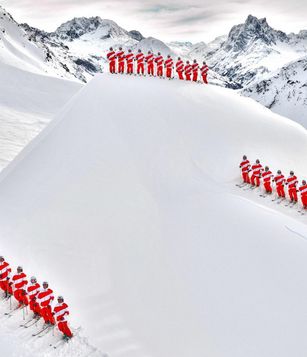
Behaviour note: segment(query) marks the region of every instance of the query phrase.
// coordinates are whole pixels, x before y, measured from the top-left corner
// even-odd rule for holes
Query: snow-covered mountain
[[[238,162],[244,152],[252,159],[260,158],[273,169],[294,170],[300,178],[306,177],[307,132],[300,125],[277,115],[249,98],[240,97],[232,90],[214,86],[206,87],[185,82],[103,74],[98,75],[72,98],[54,120],[0,175],[0,250],[14,266],[21,264],[29,275],[36,274],[39,280],[47,279],[55,292],[64,296],[70,307],[70,322],[73,327],[82,326],[81,332],[56,353],[49,345],[60,338],[57,331],[37,340],[31,336],[42,324],[27,330],[20,329],[21,310],[9,319],[1,319],[0,330],[1,352],[10,357],[70,357],[103,356],[99,349],[111,357],[183,357],[192,356],[245,357],[304,357],[306,353],[306,316],[307,233],[306,216],[299,216],[296,209],[277,205],[268,198],[261,198],[258,191],[244,191],[234,187],[239,178]],[[9,303],[0,301],[0,312],[8,311]]]
[[[291,118],[305,126],[307,123],[307,56],[299,60],[290,63],[284,66],[279,70],[270,75],[266,76],[266,78],[256,83],[246,87],[242,92],[243,95],[253,98],[262,104],[271,109],[275,112]]]

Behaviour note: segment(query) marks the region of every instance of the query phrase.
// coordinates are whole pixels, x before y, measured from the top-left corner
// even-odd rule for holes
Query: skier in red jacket
[[[109,62],[109,72],[113,74],[114,73],[116,72],[116,56],[115,52],[111,46],[107,55],[107,58]]]
[[[250,169],[250,164],[249,160],[248,160],[246,155],[243,156],[243,161],[241,162],[239,167],[241,168],[243,181],[245,183],[250,183],[249,173]]]
[[[154,74],[154,56],[151,51],[148,51],[148,53],[145,58],[145,62],[147,63],[147,72],[149,76],[153,76]]]
[[[54,321],[51,309],[51,304],[54,299],[53,292],[49,287],[49,286],[48,282],[43,282],[43,287],[39,292],[37,296],[37,302],[39,303],[40,307],[40,313],[44,320],[46,324],[54,324]]]
[[[119,47],[119,51],[116,53],[116,57],[118,61],[118,73],[119,73],[123,74],[125,69],[125,54],[123,50],[122,51],[122,47]]]
[[[140,76],[140,74],[144,75],[145,71],[144,64],[144,59],[145,59],[144,55],[141,50],[142,49],[139,49],[137,55],[136,54],[135,58],[137,62],[137,74],[139,74]]]
[[[290,199],[292,202],[296,202],[298,201],[297,192],[297,187],[298,181],[296,176],[295,176],[293,171],[290,171],[290,175],[286,181],[286,183],[288,186],[288,191]]]
[[[301,186],[300,186],[298,191],[299,191],[301,195],[301,199],[302,203],[304,209],[307,209],[307,185],[306,180],[302,180],[302,182]]]
[[[256,164],[253,164],[251,168],[252,172],[251,179],[251,185],[259,187],[260,185],[260,180],[261,174],[263,170],[263,169],[262,165],[261,165],[259,160],[257,159],[255,163]]]
[[[0,256],[0,286],[1,290],[3,290],[5,294],[5,297],[7,297],[12,294],[11,290],[9,287],[9,274],[11,273],[11,269],[9,265],[5,260],[3,256]]]
[[[37,297],[40,290],[40,285],[37,281],[36,277],[31,277],[30,282],[27,288],[27,291],[29,299],[29,306],[31,310],[34,314],[34,316],[39,316],[41,311],[39,303],[37,301]]]
[[[187,81],[190,81],[191,80],[192,68],[192,67],[189,61],[186,61],[186,64],[184,68],[185,76]]]
[[[131,50],[130,48],[128,51],[128,52],[125,57],[126,61],[127,69],[127,74],[133,74],[133,67],[134,55]]]
[[[60,295],[57,300],[58,300],[58,302],[54,308],[53,315],[56,322],[60,331],[63,333],[64,337],[68,339],[73,337],[73,335],[71,331],[68,326],[68,322],[67,321],[66,316],[69,315],[68,305],[64,302],[64,298]]]
[[[198,78],[198,76],[199,66],[196,59],[194,59],[192,66],[193,77],[193,81],[196,82],[197,82]]]
[[[207,73],[208,75],[209,68],[204,60],[203,65],[200,70],[201,72],[202,78],[204,83],[207,84],[208,84]]]
[[[172,77],[173,61],[170,55],[168,55],[166,60],[165,60],[166,76],[167,78],[171,79]]]
[[[266,166],[264,172],[262,174],[263,184],[266,191],[266,193],[271,194],[272,192],[271,180],[273,176],[272,172],[270,171],[268,166]]]
[[[159,77],[163,77],[163,65],[164,61],[163,57],[160,52],[158,52],[158,56],[155,58],[155,62],[157,65],[157,76]]]
[[[18,308],[24,305],[28,305],[28,299],[26,291],[26,287],[28,283],[26,274],[23,271],[23,267],[19,266],[18,265],[17,272],[12,278],[10,282],[10,284],[12,287],[15,299],[19,302]]]
[[[178,76],[180,80],[184,80],[183,74],[184,70],[184,63],[179,56],[178,59],[176,63],[176,71],[178,74]]]
[[[285,198],[284,183],[285,185],[285,178],[280,169],[279,171],[278,169],[277,174],[274,178],[274,180],[276,187],[277,193],[280,198]]]

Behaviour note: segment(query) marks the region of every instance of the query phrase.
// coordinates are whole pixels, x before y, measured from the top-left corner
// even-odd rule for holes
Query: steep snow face
[[[67,102],[82,86],[78,83],[55,78],[24,71],[15,67],[6,65],[0,62],[0,169],[1,170],[49,123],[54,115],[58,113]]]
[[[267,107],[278,113],[293,119],[307,128],[307,57],[291,63],[285,66],[281,69],[270,75],[261,81],[246,88],[242,91],[243,95],[250,97],[256,100]]]
[[[92,342],[112,356],[137,357],[203,356],[230,357],[305,356],[307,321],[303,319],[306,309],[307,289],[304,283],[307,272],[306,218],[299,218],[294,210],[283,208],[261,198],[253,199],[235,188],[234,183],[239,179],[238,162],[243,152],[252,158],[261,157],[274,169],[294,169],[301,178],[307,175],[306,159],[307,133],[302,127],[271,112],[250,99],[241,97],[232,91],[214,86],[204,87],[190,83],[133,77],[98,75],[72,99],[62,112],[0,176],[0,232],[2,253],[10,257],[14,264],[22,263],[27,274],[37,273],[39,279],[47,279],[56,292],[64,295],[71,308],[72,326],[82,326]],[[43,342],[31,356],[42,356]],[[12,335],[17,345],[23,337],[17,333]],[[65,356],[75,355],[68,349]]]

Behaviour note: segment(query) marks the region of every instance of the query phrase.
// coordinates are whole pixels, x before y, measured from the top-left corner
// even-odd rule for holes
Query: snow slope
[[[48,279],[55,292],[63,294],[71,307],[71,321],[74,327],[81,325],[90,342],[113,357],[182,357],[191,356],[230,357],[304,357],[306,349],[307,316],[306,312],[307,234],[306,218],[297,216],[296,211],[277,206],[253,193],[245,194],[233,185],[239,178],[237,166],[242,154],[267,160],[273,169],[294,170],[302,177],[307,175],[306,157],[307,133],[301,126],[275,114],[250,99],[238,96],[233,91],[217,87],[148,78],[98,75],[65,106],[60,115],[0,174],[0,249],[14,264],[21,263],[28,274],[36,273],[39,279]],[[17,346],[25,342],[25,338],[10,328],[11,337]],[[75,356],[75,339],[67,348],[65,356]],[[0,323],[0,341],[4,340],[7,323]],[[34,348],[32,357],[41,356],[42,350]],[[44,355],[53,355],[47,348]]]
[[[15,67],[4,64],[0,60],[0,75],[1,79],[0,84],[0,170],[4,168],[50,121],[52,118],[82,86],[81,84],[44,75],[35,74]]]

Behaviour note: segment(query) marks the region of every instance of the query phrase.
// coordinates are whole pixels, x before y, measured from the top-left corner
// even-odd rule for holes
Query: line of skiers
[[[55,324],[62,333],[64,338],[70,339],[73,335],[68,325],[66,316],[69,315],[69,309],[62,296],[58,296],[56,305],[53,304],[54,298],[53,292],[49,287],[48,281],[43,282],[41,286],[37,281],[36,277],[32,276],[29,283],[27,279],[27,276],[24,272],[22,267],[18,266],[16,273],[13,275],[9,264],[5,260],[3,256],[0,256],[0,288],[4,293],[4,297],[7,299],[15,298],[18,303],[17,309],[25,308],[29,307],[33,313],[36,320],[43,318],[46,325],[55,326]]]
[[[272,183],[275,183],[276,191],[279,198],[286,199],[285,186],[289,187],[288,188],[288,192],[289,198],[294,204],[298,202],[298,193],[300,193],[301,201],[304,209],[307,209],[307,185],[306,180],[302,180],[301,184],[300,186],[296,176],[293,171],[290,171],[289,177],[287,178],[282,174],[281,170],[278,170],[276,176],[271,172],[268,166],[263,167],[258,159],[251,165],[245,154],[243,160],[240,165],[242,173],[243,182],[249,184],[260,187],[261,179],[266,193],[270,194],[273,192]]]
[[[195,59],[191,64],[188,59],[185,64],[179,56],[175,64],[170,54],[165,60],[159,51],[157,55],[155,55],[150,51],[148,51],[147,55],[143,54],[140,48],[135,55],[130,48],[126,54],[120,46],[118,51],[116,51],[111,47],[108,52],[107,57],[109,64],[109,69],[110,73],[130,74],[131,75],[135,73],[139,75],[145,75],[163,77],[165,69],[165,76],[170,79],[174,78],[174,70],[176,71],[179,79],[184,80],[197,82],[200,74],[204,83],[208,84],[208,79],[207,77],[209,68],[204,60],[201,68]],[[134,62],[136,62],[136,69],[134,66]]]

